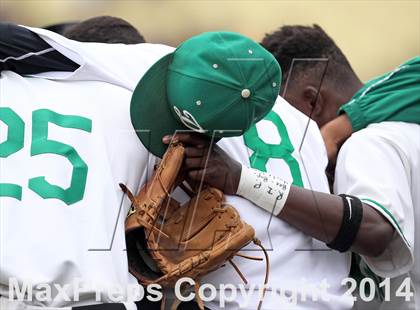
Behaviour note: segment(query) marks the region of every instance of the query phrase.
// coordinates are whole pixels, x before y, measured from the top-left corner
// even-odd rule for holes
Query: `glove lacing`
[[[266,268],[264,284],[261,299],[259,302],[257,310],[260,310],[262,305],[263,301],[265,295],[268,282],[269,272],[269,259],[268,254],[265,249],[262,245],[259,239],[253,238],[253,243],[261,248],[264,254],[266,263]],[[200,283],[199,280],[195,280],[194,288],[195,292],[195,298],[198,306],[200,310],[204,310],[204,303],[200,297],[199,292]],[[237,265],[230,258],[229,262],[238,274],[245,284],[249,284],[245,277],[242,273]],[[238,256],[244,258],[253,260],[262,261],[264,258],[250,256],[238,253],[233,256]],[[181,301],[176,298],[171,306],[171,310],[176,310],[179,305],[180,305]],[[165,303],[161,304],[161,309],[164,309],[164,304]],[[185,288],[183,291],[187,290]]]
[[[256,245],[261,248],[264,254],[266,263],[266,269],[263,289],[261,299],[259,302],[257,310],[260,310],[263,302],[267,287],[270,268],[269,259],[268,254],[266,250],[259,239],[255,238],[251,241]],[[195,290],[195,296],[198,306],[200,310],[204,310],[204,303],[201,299],[199,293],[200,282],[197,280],[195,280],[194,288]],[[233,262],[232,258],[227,260],[232,266],[246,285],[249,283],[237,265]],[[153,224],[147,223],[143,223],[146,227],[150,229],[150,233],[153,230],[157,230],[160,234],[168,238],[170,237],[155,226],[157,220],[157,216]],[[250,256],[238,253],[232,255],[252,260],[262,261],[264,258]],[[158,173],[157,178],[167,197],[171,197],[171,195],[164,185],[160,175]],[[230,204],[223,202],[221,203],[222,207],[220,208],[216,207],[212,210],[217,213],[222,213],[226,212],[225,206]],[[134,197],[130,191],[121,183],[120,186],[124,192],[128,194],[131,201],[134,202]],[[176,298],[171,307],[171,310],[176,310],[179,305],[182,302]],[[163,296],[161,304],[161,309],[164,309],[166,297],[163,291]],[[228,223],[224,226],[229,230],[237,226],[234,224],[230,224]],[[160,167],[163,169],[165,167]],[[159,203],[159,208],[161,207]],[[148,215],[147,211],[145,211]]]
[[[256,238],[253,238],[253,243],[261,248],[264,254],[266,263],[266,269],[264,282],[264,286],[262,292],[261,300],[259,301],[258,308],[256,309],[260,310],[264,299],[267,287],[270,268],[269,259],[268,254],[266,250],[262,245],[260,240]],[[227,260],[232,266],[246,285],[248,284],[248,281],[240,270],[238,266],[234,263],[232,259]],[[262,261],[264,259],[260,257],[255,257],[246,255],[239,253],[237,253],[233,256],[236,256],[252,260]]]

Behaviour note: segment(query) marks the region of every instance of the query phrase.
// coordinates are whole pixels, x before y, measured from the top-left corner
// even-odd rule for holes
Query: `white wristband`
[[[243,197],[276,216],[280,213],[283,208],[289,193],[291,184],[279,178],[268,173],[244,166],[242,166],[241,175],[237,191],[237,194]]]

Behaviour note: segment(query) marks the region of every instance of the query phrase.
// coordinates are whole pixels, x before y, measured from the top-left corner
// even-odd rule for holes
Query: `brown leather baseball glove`
[[[217,189],[208,187],[204,189],[182,206],[170,196],[183,161],[184,153],[184,147],[180,144],[172,144],[168,149],[150,181],[140,191],[136,197],[121,183],[120,186],[132,202],[132,207],[126,220],[126,243],[130,272],[143,284],[157,283],[165,287],[173,287],[177,280],[183,277],[190,277],[198,283],[200,278],[230,261],[238,272],[242,279],[247,282],[231,260],[234,255],[250,258],[236,253],[243,247],[252,241],[260,245],[259,241],[254,238],[254,229],[242,220],[235,208],[225,203],[224,194]],[[202,302],[198,301],[201,308]]]

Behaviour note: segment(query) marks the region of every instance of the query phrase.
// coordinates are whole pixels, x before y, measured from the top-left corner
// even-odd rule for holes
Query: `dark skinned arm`
[[[335,237],[341,225],[343,210],[343,205],[341,197],[334,195],[318,192],[292,186],[284,207],[278,217],[306,234],[326,243],[331,242]],[[164,144],[177,141],[184,143],[186,156],[184,163],[184,167],[187,171],[189,182],[204,182],[221,190],[226,194],[235,195],[238,187],[241,173],[242,165],[233,159],[217,145],[211,146],[209,142],[196,134],[183,133],[175,136],[168,136],[163,138]],[[362,203],[363,216],[359,231],[350,250],[362,255],[375,257],[383,253],[393,236],[394,228],[381,214],[367,204]]]
[[[341,225],[343,210],[343,205],[341,197],[334,195],[313,191],[294,186],[292,186],[284,208],[278,217],[307,234],[323,242],[328,243],[332,241],[336,236]],[[376,257],[383,253],[383,252],[393,237],[394,229],[390,223],[378,212],[373,208],[366,204],[362,203],[363,211],[363,216],[359,231],[353,244],[350,250],[362,255]]]

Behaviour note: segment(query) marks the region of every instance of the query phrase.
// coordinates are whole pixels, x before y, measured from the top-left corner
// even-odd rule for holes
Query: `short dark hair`
[[[42,27],[45,29],[62,35],[65,31],[71,27],[79,23],[77,22],[62,22],[64,23],[59,23],[53,24],[46,26]]]
[[[316,23],[311,26],[293,25],[287,25],[283,26],[278,30],[266,35],[262,40],[261,45],[274,55],[281,67],[283,75],[283,82],[287,77],[294,58],[328,58],[328,68],[334,67],[334,74],[350,73],[354,73],[347,59],[331,37]],[[300,61],[293,64],[293,73],[297,75],[310,68],[317,66],[322,63],[315,61]],[[325,68],[325,61],[321,67]]]
[[[145,41],[144,37],[140,34],[136,28],[126,21],[120,18],[108,16],[93,17],[68,28],[63,35],[68,38],[74,40],[84,42],[116,43],[133,44],[144,43]]]

